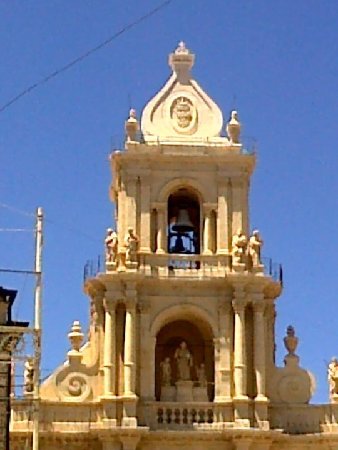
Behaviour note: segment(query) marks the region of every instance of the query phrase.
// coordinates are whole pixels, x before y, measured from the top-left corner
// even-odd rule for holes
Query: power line
[[[95,47],[89,50],[64,66],[50,74],[41,80],[33,84],[25,89],[10,100],[0,108],[0,113],[5,110],[24,96],[28,94],[35,89],[45,83],[46,83],[60,74],[66,71],[78,63],[82,61],[91,55],[109,44],[114,40],[131,29],[135,27],[170,4],[174,0],[166,0],[159,5],[134,21],[130,23],[117,32],[113,35]]]

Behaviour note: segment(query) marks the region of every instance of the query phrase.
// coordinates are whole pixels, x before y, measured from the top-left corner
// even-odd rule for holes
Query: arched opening
[[[168,252],[178,254],[200,254],[200,230],[201,226],[200,221],[200,203],[196,193],[186,187],[181,187],[171,194],[168,199]]]
[[[167,324],[158,332],[156,340],[155,357],[155,394],[158,401],[161,399],[161,391],[163,384],[163,374],[161,365],[165,360],[169,358],[171,371],[170,386],[174,387],[179,380],[179,372],[178,361],[176,357],[177,349],[180,349],[182,342],[185,342],[187,351],[191,354],[192,362],[190,369],[190,379],[194,387],[200,386],[199,371],[202,364],[205,371],[205,377],[206,381],[205,385],[207,392],[207,400],[212,401],[214,394],[214,347],[211,329],[206,324],[201,322],[196,323],[188,320],[176,320]]]

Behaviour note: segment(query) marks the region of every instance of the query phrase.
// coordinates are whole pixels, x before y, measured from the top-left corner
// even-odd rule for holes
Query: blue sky
[[[277,362],[281,365],[284,352],[282,340],[287,325],[293,324],[300,339],[298,351],[302,365],[315,373],[318,385],[314,402],[327,401],[326,361],[338,353],[337,275],[338,238],[337,190],[338,144],[338,3],[334,0],[293,0],[181,1],[173,0],[167,7],[82,62],[24,97],[0,114],[1,203],[32,214],[39,205],[44,207],[46,215],[44,259],[44,338],[43,375],[63,361],[68,347],[66,335],[73,320],[78,318],[87,329],[88,301],[82,292],[83,264],[103,251],[104,230],[112,224],[112,205],[107,197],[111,176],[108,161],[108,154],[122,143],[124,123],[131,105],[140,113],[147,101],[158,91],[170,74],[166,58],[182,38],[196,55],[194,76],[221,108],[226,120],[232,108],[238,109],[246,140],[256,139],[258,147],[258,165],[252,180],[251,203],[251,225],[260,229],[265,242],[264,254],[283,264],[286,288],[277,303]],[[0,106],[25,88],[84,53],[160,3],[160,1],[89,1],[2,0],[0,4],[0,50],[2,57],[0,76]],[[1,267],[31,269],[33,262],[33,234],[28,232],[0,232]],[[29,277],[0,274],[0,285],[19,289],[15,315],[20,320],[31,319],[33,282]],[[1,206],[1,228],[33,228],[33,218]]]

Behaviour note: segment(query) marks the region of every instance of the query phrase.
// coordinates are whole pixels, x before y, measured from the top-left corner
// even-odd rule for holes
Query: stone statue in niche
[[[174,356],[176,360],[177,366],[177,375],[178,381],[191,381],[191,368],[193,365],[193,358],[189,350],[188,350],[186,342],[182,341],[179,346],[176,350]]]
[[[251,237],[250,236],[248,247],[248,253],[253,267],[257,267],[257,266],[261,265],[261,250],[263,245],[263,241],[260,236],[260,234],[258,230],[254,230]]]
[[[134,233],[134,231],[132,227],[128,227],[128,231],[126,236],[125,238],[126,258],[126,262],[137,262],[137,255],[139,240],[138,236]]]
[[[205,369],[205,364],[203,363],[201,363],[199,367],[196,367],[196,372],[199,386],[202,387],[207,387],[207,379]]]
[[[338,397],[338,361],[336,357],[333,357],[330,362],[328,366],[328,378],[329,386],[330,398],[332,401],[334,397]]]
[[[161,371],[161,385],[164,386],[170,386],[171,384],[171,375],[172,373],[171,368],[171,364],[170,359],[171,358],[167,357],[160,363]]]
[[[24,365],[24,394],[32,394],[34,390],[34,360],[32,357],[28,357]]]
[[[233,234],[232,243],[232,261],[233,265],[241,264],[245,264],[246,260],[246,259],[247,238],[241,229],[240,228],[234,236]]]
[[[116,263],[118,250],[118,236],[116,232],[112,229],[108,227],[105,242],[105,248],[106,262],[111,263]]]

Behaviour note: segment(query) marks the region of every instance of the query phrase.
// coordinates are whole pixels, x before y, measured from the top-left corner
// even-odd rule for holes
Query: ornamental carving
[[[196,121],[196,115],[197,117],[196,109],[190,99],[184,96],[180,96],[175,99],[172,103],[170,109],[170,116],[175,129],[180,132],[190,132],[194,126]]]
[[[73,372],[68,374],[60,384],[59,388],[63,401],[71,401],[78,402],[86,400],[90,396],[91,392],[91,385],[90,387],[88,376],[79,372]]]

